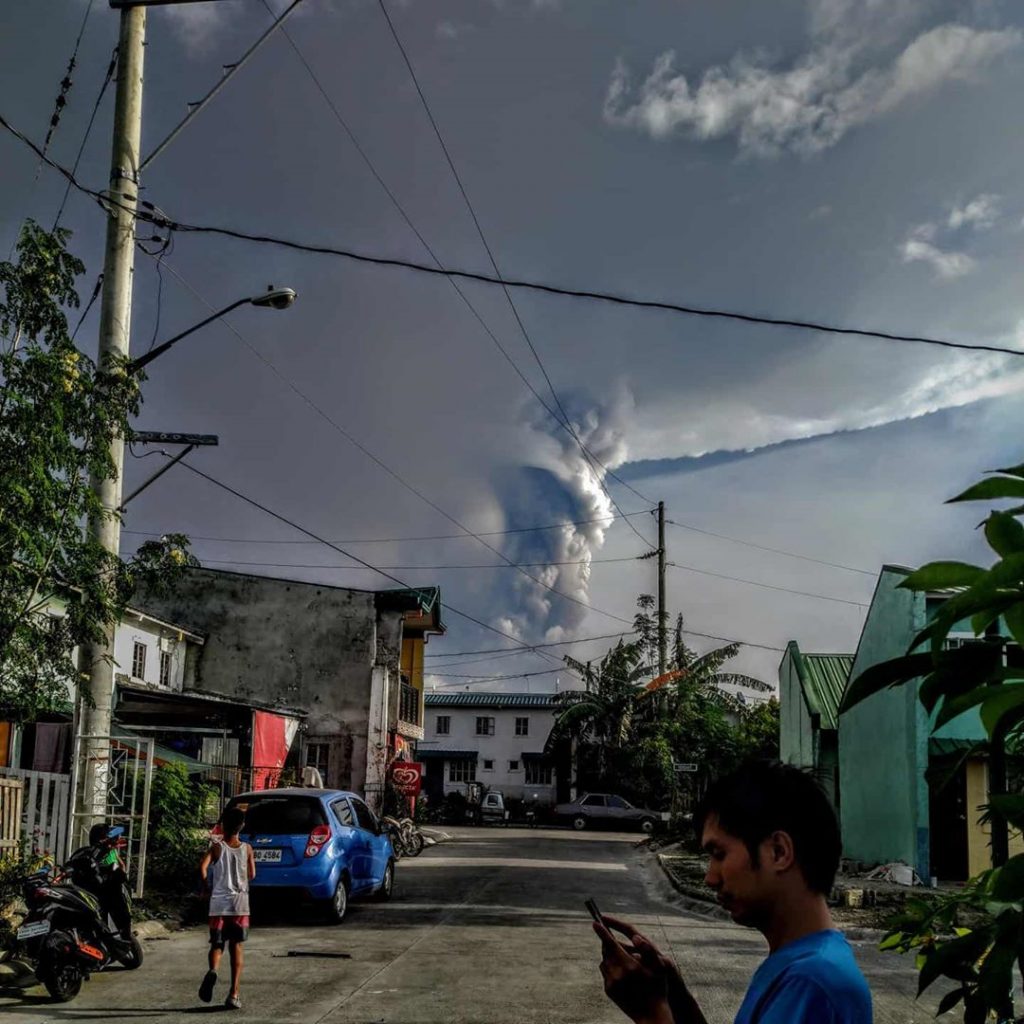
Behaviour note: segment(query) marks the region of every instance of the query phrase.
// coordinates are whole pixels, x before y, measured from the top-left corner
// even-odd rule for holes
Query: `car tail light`
[[[312,831],[309,836],[304,856],[308,858],[316,856],[331,837],[331,833],[330,828],[326,825],[318,825]]]

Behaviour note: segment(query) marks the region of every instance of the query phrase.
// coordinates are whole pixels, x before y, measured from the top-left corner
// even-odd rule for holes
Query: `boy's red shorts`
[[[226,942],[241,943],[246,941],[249,927],[249,915],[239,916],[213,916],[209,918],[210,939],[211,947],[223,949]]]

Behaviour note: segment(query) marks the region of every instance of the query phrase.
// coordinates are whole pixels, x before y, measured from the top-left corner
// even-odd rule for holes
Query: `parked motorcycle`
[[[96,894],[72,881],[74,872],[84,873],[87,856],[83,851],[92,849],[91,859],[101,858],[106,853],[100,846],[77,850],[78,863],[53,876],[49,868],[32,873],[24,880],[23,893],[28,911],[16,934],[19,945],[14,957],[27,963],[55,1001],[66,1002],[78,996],[85,978],[115,961],[130,969],[141,966],[143,956],[141,946],[129,929],[127,938],[119,932],[110,908]]]
[[[120,855],[124,832],[124,827],[100,824],[91,828],[88,845],[73,852],[65,866],[65,873],[73,884],[90,892],[99,900],[101,917],[106,927],[130,944],[131,952],[127,958],[117,958],[126,968],[133,969],[142,964],[142,947],[132,933],[132,898],[125,865]]]

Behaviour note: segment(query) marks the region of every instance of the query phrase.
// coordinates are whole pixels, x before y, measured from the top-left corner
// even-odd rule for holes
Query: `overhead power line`
[[[484,674],[465,674],[441,672],[425,669],[425,675],[435,675],[447,678],[469,679],[479,683],[503,681],[514,679],[522,679],[555,674],[566,674],[573,675],[571,669],[563,667],[546,670],[488,676]]]
[[[548,643],[530,645],[530,649],[549,648],[602,640],[615,639],[625,636],[632,635],[632,631],[623,632],[576,638]],[[443,658],[476,655],[511,653],[517,655],[525,652],[521,650],[510,651],[507,647],[456,652],[441,651],[434,653],[426,652],[425,657],[430,658],[434,657]]]
[[[333,116],[388,199],[427,253],[437,268],[442,266],[440,259],[378,170],[352,129],[330,97],[315,70],[287,29],[282,27],[281,31],[330,110]],[[550,407],[484,319],[465,292],[454,279],[449,278],[449,284],[523,383],[559,427],[567,432],[580,447],[585,459],[597,464],[605,474],[620,482],[648,504],[653,503],[626,481],[621,479],[582,443],[563,409],[561,416]],[[621,511],[595,470],[595,475],[616,510]],[[652,546],[632,524],[627,523],[648,547]],[[267,0],[263,0],[264,6],[270,11]],[[518,319],[518,314],[513,304],[512,308]],[[445,143],[438,136],[443,149]],[[558,400],[552,388],[552,395]],[[470,206],[471,215],[475,216]]]
[[[670,561],[665,563],[670,567],[725,580],[816,599],[845,604],[863,608],[868,607],[867,603],[783,587],[693,567]]]
[[[526,527],[521,527],[495,531],[476,531],[465,533],[378,538],[361,538],[335,539],[333,543],[354,545],[449,540],[460,540],[558,530],[568,527],[598,523],[610,523],[620,518],[641,516],[649,514],[649,510],[621,514],[609,514],[604,516]],[[311,545],[319,542],[310,540],[204,536],[190,534],[190,540],[223,543],[233,543],[253,545]],[[123,529],[123,534],[153,537],[159,537],[171,531],[147,531]]]
[[[484,249],[495,276],[500,280],[502,276],[492,249],[485,235],[479,219],[410,59],[383,0],[378,1],[392,37],[403,59],[422,105]],[[596,463],[608,474],[621,483],[647,504],[652,504],[652,500],[645,496],[598,461],[583,443],[564,406],[507,286],[502,284],[503,293],[520,331],[546,383],[566,429],[576,444],[599,484],[617,511],[621,511],[597,470]],[[654,547],[631,522],[626,521],[634,533],[653,551]]]
[[[76,174],[101,104],[107,89],[113,77],[117,62],[119,46],[115,45],[103,80],[92,110],[83,136],[74,160],[71,171],[72,177]],[[68,178],[61,202],[54,220],[52,230],[56,230],[67,203],[72,186],[72,180]]]
[[[829,561],[815,557],[765,545],[677,521],[666,519],[666,523],[681,529],[698,533],[757,549],[785,556],[873,577],[877,575],[877,571],[855,567]]]
[[[168,147],[185,128],[195,116],[201,112],[237,71],[241,69],[245,64],[263,44],[284,22],[293,12],[302,0],[294,0],[280,16],[271,15],[276,19],[236,63],[223,66],[223,73],[221,78],[202,99],[188,105],[188,111],[185,116],[157,146],[142,161],[139,167],[140,173]]]
[[[396,571],[406,571],[429,570],[433,571],[450,570],[481,570],[535,568],[558,566],[593,565],[637,561],[636,556],[593,559],[520,563],[455,564],[409,565],[391,565],[376,567]],[[350,569],[359,567],[313,563],[282,563],[255,561],[243,561],[223,559],[212,559],[197,555],[204,564],[231,565],[254,567],[310,569]]]
[[[149,210],[144,206],[135,216],[159,227],[183,232],[214,235],[320,255],[329,255],[365,264],[403,269],[431,276],[474,281],[488,285],[534,291],[540,293],[703,318],[717,318],[758,325],[778,327],[843,336],[855,336],[900,343],[911,343],[978,352],[985,352],[1024,357],[1024,350],[980,343],[971,343],[807,320],[764,315],[643,298],[610,292],[566,287],[527,279],[501,278],[481,272],[431,266],[415,260],[379,255],[217,226],[192,224],[174,220]],[[116,199],[83,185],[64,167],[43,154],[38,145],[0,116],[0,125],[44,160],[46,164],[73,182],[73,187],[90,196],[102,205],[122,205]]]

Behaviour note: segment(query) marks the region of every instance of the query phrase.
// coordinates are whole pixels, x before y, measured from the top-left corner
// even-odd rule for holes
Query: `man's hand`
[[[631,944],[623,950],[632,956],[664,986],[670,1015],[667,1019],[672,1020],[676,1024],[707,1024],[698,1005],[686,986],[672,958],[661,952],[658,947],[629,923],[609,915],[601,915],[606,930],[618,932],[627,938]],[[609,992],[610,997],[629,1015],[628,1010]],[[595,925],[595,930],[601,936],[601,932]],[[606,992],[608,990],[606,974]]]
[[[593,926],[602,943],[603,958],[600,964],[606,994],[621,1010],[637,1024],[674,1024],[668,1001],[668,977],[662,963],[663,959],[657,949],[630,926],[613,918],[603,918],[608,925],[628,936],[635,944],[629,949],[623,947],[604,923],[594,922]]]

